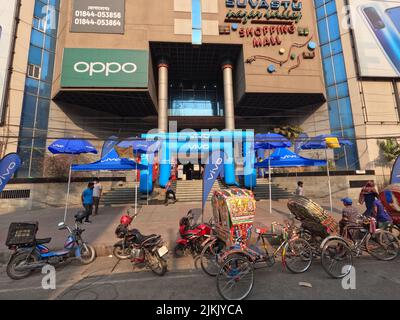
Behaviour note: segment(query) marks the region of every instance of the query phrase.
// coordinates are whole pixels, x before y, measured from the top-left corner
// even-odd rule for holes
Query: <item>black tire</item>
[[[224,249],[225,245],[222,241],[216,240],[218,241],[208,243],[203,249],[200,256],[200,261],[202,270],[208,275],[213,277],[217,276],[220,266],[217,260],[218,258],[218,254]]]
[[[80,248],[81,252],[79,259],[82,265],[87,265],[93,262],[96,258],[96,252],[93,246],[89,245],[90,244],[83,243]]]
[[[217,276],[217,289],[222,298],[226,300],[242,300],[248,297],[254,286],[254,264],[246,257],[242,255],[235,255],[225,260],[223,264],[222,264]]]
[[[400,227],[396,225],[390,224],[392,225],[388,225],[385,229],[387,231],[391,232],[396,238],[400,240]]]
[[[117,245],[119,246],[115,246],[113,250],[113,256],[120,260],[125,260],[130,258],[132,253],[130,248],[122,248],[124,247]]]
[[[290,272],[294,273],[302,273],[308,270],[312,264],[313,256],[313,250],[310,244],[304,239],[298,238],[299,239],[294,239],[286,243],[282,252],[282,261],[284,261],[285,265]]]
[[[174,249],[174,255],[176,258],[180,258],[185,256],[186,248],[181,244],[177,244]]]
[[[147,264],[149,268],[150,268],[152,272],[159,276],[163,276],[167,271],[167,263],[163,258],[159,256],[157,252],[153,253],[147,253]]]
[[[38,260],[37,259],[35,255],[29,252],[22,252],[14,255],[9,262],[6,269],[6,272],[9,277],[14,280],[19,280],[28,277],[33,271],[34,270],[20,271],[16,271],[15,268],[16,267],[26,261],[30,262],[34,262]]]
[[[336,278],[342,278],[349,274],[353,265],[353,258],[351,250],[348,245],[344,240],[338,239],[332,239],[327,242],[324,246],[321,253],[321,262],[324,269],[331,277]]]
[[[375,258],[379,260],[388,261],[394,260],[398,256],[399,250],[399,243],[397,238],[391,232],[382,230],[378,230],[374,233],[369,235],[365,243],[368,253]]]

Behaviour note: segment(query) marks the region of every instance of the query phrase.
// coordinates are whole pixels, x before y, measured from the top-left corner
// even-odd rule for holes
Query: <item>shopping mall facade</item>
[[[177,131],[188,128],[198,131],[205,129],[249,129],[264,133],[284,125],[299,126],[309,137],[331,132],[352,141],[354,145],[334,152],[336,168],[353,170],[378,169],[381,157],[378,142],[383,137],[400,136],[400,79],[390,55],[385,55],[385,63],[372,57],[367,66],[359,60],[371,53],[364,49],[365,42],[357,42],[355,29],[349,29],[347,0],[284,1],[254,0],[172,0],[154,1],[132,0],[17,0],[15,13],[18,18],[11,29],[17,34],[10,43],[10,72],[6,73],[3,100],[2,153],[19,152],[23,161],[19,177],[42,177],[47,145],[59,137],[83,137],[89,139],[100,149],[105,139],[113,135],[121,138],[141,135],[157,127],[161,133],[171,130],[169,120]]]

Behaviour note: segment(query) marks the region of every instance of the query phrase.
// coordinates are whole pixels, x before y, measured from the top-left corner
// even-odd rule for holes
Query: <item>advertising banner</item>
[[[147,88],[148,84],[148,70],[149,56],[148,51],[136,50],[93,49],[69,48],[64,49],[61,85],[63,87],[108,88]]]
[[[14,153],[11,153],[7,155],[0,161],[0,191],[1,193],[13,175],[19,168],[21,164],[21,160],[18,154]]]
[[[400,1],[360,0],[349,0],[352,20],[352,24],[354,31],[354,36],[359,63],[360,75],[366,77],[400,77]]]
[[[125,10],[125,0],[74,0],[71,25],[71,32],[82,33],[99,33],[122,34],[124,33]]]
[[[13,42],[14,34],[14,26],[15,22],[16,6],[17,0],[8,0],[1,3],[0,18],[0,117],[2,117],[5,103],[7,82],[8,82],[10,62],[11,62],[11,54]]]

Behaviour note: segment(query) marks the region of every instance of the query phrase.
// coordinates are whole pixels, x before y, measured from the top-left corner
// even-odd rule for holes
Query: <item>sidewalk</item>
[[[169,246],[170,252],[174,248],[175,242],[178,237],[178,224],[181,217],[185,215],[190,209],[194,209],[195,219],[201,223],[201,207],[200,203],[178,203],[167,206],[161,205],[156,205],[144,206],[138,209],[139,214],[133,223],[132,227],[139,229],[142,234],[161,234],[163,238]],[[66,231],[58,231],[57,224],[63,220],[64,213],[64,209],[50,209],[29,211],[19,211],[11,213],[0,214],[0,263],[7,263],[10,252],[5,245],[8,229],[11,222],[17,222],[38,221],[39,225],[38,238],[53,237],[49,247],[56,249],[62,248],[67,235]],[[85,232],[83,234],[83,239],[95,247],[98,256],[109,256],[112,252],[113,244],[118,240],[114,233],[115,229],[119,223],[120,216],[131,206],[121,206],[117,207],[101,207],[99,210],[99,215],[91,218],[92,223],[84,225]],[[270,226],[273,221],[281,222],[289,217],[289,211],[286,205],[286,201],[272,201],[273,213],[269,214],[269,201],[257,201],[257,213],[255,219],[255,225],[261,225]],[[69,208],[67,218],[67,223],[71,225],[74,221],[73,217],[80,208]],[[207,203],[203,220],[206,222],[211,218],[211,204]]]

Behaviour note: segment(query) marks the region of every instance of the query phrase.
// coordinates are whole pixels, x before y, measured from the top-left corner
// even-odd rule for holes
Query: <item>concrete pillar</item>
[[[233,76],[232,71],[233,67],[231,63],[223,63],[222,67],[223,75],[224,94],[225,114],[225,128],[229,130],[235,130],[235,122],[234,105],[233,82]]]
[[[158,126],[159,132],[168,132],[168,65],[165,60],[160,60],[158,67]]]

